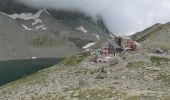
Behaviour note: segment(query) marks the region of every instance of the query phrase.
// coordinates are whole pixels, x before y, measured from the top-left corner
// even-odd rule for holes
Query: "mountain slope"
[[[47,57],[67,57],[77,52],[78,52],[81,47],[77,47],[70,39],[79,39],[82,41],[86,41],[82,44],[83,46],[82,47],[88,43],[97,40],[95,36],[82,33],[82,32],[71,31],[68,27],[61,23],[53,17],[49,15],[43,11],[40,17],[38,18],[42,20],[42,22],[37,24],[37,26],[33,26],[29,24],[35,21],[19,19],[14,20],[9,17],[6,15],[1,13],[0,17],[4,20],[1,20],[1,25],[0,23],[1,31],[0,33],[1,37],[1,47],[0,51],[1,56],[1,60],[18,59],[36,57],[42,57],[40,58]],[[41,29],[42,28],[36,29],[36,27],[42,26],[46,28],[45,30]],[[27,30],[28,26],[32,30]],[[23,25],[27,28],[25,28],[21,25]],[[5,25],[3,24],[6,23]]]
[[[16,1],[18,0],[0,0],[0,11],[4,12],[8,14],[19,13],[30,12],[34,12],[34,13],[38,11],[38,10],[35,9],[31,7],[29,7],[26,5],[24,5],[19,2]]]
[[[70,12],[66,11],[58,11],[51,9],[48,10],[48,11],[59,20],[64,24],[71,28],[73,30],[74,30],[78,27],[82,26],[86,28],[89,31],[87,32],[94,33],[95,33],[105,37],[109,37],[108,30],[105,26],[103,20],[99,17],[98,21],[95,22],[93,19],[77,11],[73,12],[75,11]]]
[[[37,57],[41,58],[54,57],[59,57],[64,58],[62,57],[67,57],[82,50],[83,48],[82,47],[89,43],[94,42],[100,41],[103,39],[110,37],[108,33],[107,34],[107,30],[102,23],[102,21],[100,22],[94,22],[91,18],[87,17],[84,15],[77,12],[71,12],[59,11],[48,9],[34,9],[22,4],[17,2],[14,0],[1,0],[0,7],[0,19],[1,17],[0,24],[0,43],[1,41],[0,46],[1,46],[0,51],[0,56],[1,56],[0,60],[25,59],[26,58]],[[86,32],[82,31],[84,30],[88,31]]]
[[[145,30],[141,32],[139,32],[131,36],[134,40],[141,43],[144,47],[149,48],[160,48],[168,52],[169,50],[170,52],[170,38],[169,40],[170,36],[170,23],[165,23],[167,24],[156,24]]]
[[[170,74],[169,76],[170,70],[170,64],[169,66],[170,61],[169,57],[163,58],[140,54],[131,54],[126,56],[126,60],[119,57],[115,58],[120,61],[118,64],[109,66],[107,67],[103,67],[103,64],[97,64],[93,62],[90,62],[84,54],[83,55],[79,54],[80,55],[74,55],[66,59],[59,64],[50,68],[40,71],[32,75],[0,87],[0,100],[19,100],[17,99],[25,100],[169,100],[170,96]]]
[[[27,45],[25,45],[26,41],[25,42],[26,37],[25,36],[25,32],[21,25],[14,20],[1,13],[0,14],[0,19],[4,19],[2,20],[0,20],[0,54],[1,58],[0,59],[7,58],[7,59],[17,55],[19,57],[26,57],[27,55],[23,52],[21,51],[29,52],[29,48],[28,50]]]

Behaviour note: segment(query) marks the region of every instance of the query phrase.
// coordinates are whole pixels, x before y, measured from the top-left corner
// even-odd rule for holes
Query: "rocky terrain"
[[[53,9],[35,9],[19,3],[14,0],[0,0],[0,60],[22,59],[35,57],[42,58],[47,58],[51,57],[62,58],[69,57],[58,64],[54,66],[18,80],[7,84],[1,87],[0,88],[0,100],[170,100],[170,55],[168,55],[170,50],[169,36],[170,36],[170,23],[162,24],[156,24],[145,30],[132,35],[132,39],[142,44],[144,48],[144,51],[134,52],[126,52],[125,54],[112,58],[119,62],[116,64],[107,66],[103,64],[94,63],[89,60],[90,56],[82,53],[76,53],[87,48],[88,44],[92,45],[93,49],[100,48],[104,40],[108,38],[113,37],[105,26],[99,15],[99,21],[94,21],[85,15],[78,12],[57,11]],[[160,48],[167,52],[164,54],[155,54],[147,52],[147,48]]]
[[[0,56],[1,56],[0,60],[26,59],[30,59],[31,57],[44,58],[52,58],[50,57],[60,58],[67,57],[80,51],[83,49],[82,47],[89,43],[93,42],[97,42],[109,37],[107,28],[103,25],[102,19],[96,22],[90,18],[78,12],[74,12],[58,11],[51,9],[35,9],[20,3],[15,0],[0,0],[0,19],[1,17],[0,24]]]
[[[3,100],[170,100],[170,77],[169,73],[170,63],[170,57],[165,55],[148,54],[138,53],[127,53],[122,58],[120,57],[113,58],[119,60],[118,64],[110,66],[103,66],[89,61],[88,56],[82,55],[75,55],[63,61],[59,64],[48,69],[43,70],[33,75],[26,77],[22,79],[8,84],[0,88],[0,99]]]
[[[141,32],[135,33],[137,34],[132,35],[132,38],[143,45],[146,48],[160,48],[168,53],[170,52],[170,47],[169,49],[170,45],[169,43],[170,39],[169,40],[170,36],[170,23],[162,24],[158,23],[154,25]]]

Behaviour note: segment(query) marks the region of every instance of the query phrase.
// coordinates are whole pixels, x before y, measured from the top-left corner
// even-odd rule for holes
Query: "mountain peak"
[[[83,47],[90,43],[94,42],[94,43],[110,37],[109,33],[107,33],[107,29],[102,22],[103,21],[97,22],[93,21],[93,19],[84,15],[84,14],[74,11],[76,12],[59,11],[52,9],[34,9],[15,1],[16,0],[1,0],[0,3],[0,10],[3,14],[0,14],[1,19],[0,24],[0,38],[1,36],[0,43],[1,41],[0,48],[0,53],[1,59],[6,60],[17,59],[21,59],[35,57],[39,58],[54,57],[60,58],[67,57],[73,54],[82,50],[83,50]],[[18,38],[22,37],[24,39],[23,40]],[[5,42],[8,41],[8,43]],[[2,44],[5,43],[7,44]],[[11,53],[8,52],[10,51]]]

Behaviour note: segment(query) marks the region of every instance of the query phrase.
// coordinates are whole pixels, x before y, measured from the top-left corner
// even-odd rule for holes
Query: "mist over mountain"
[[[28,6],[21,3],[15,0],[0,0],[0,11],[4,12],[8,14],[19,13],[30,12],[34,12],[39,11],[34,8],[28,7]]]
[[[35,8],[52,8],[57,10],[74,11],[78,11],[83,13],[88,16],[90,16],[95,19],[97,17],[96,16],[100,15],[108,29],[114,34],[119,35],[126,35],[134,33],[138,31],[140,31],[156,23],[165,23],[170,21],[170,17],[169,19],[170,13],[170,5],[170,1],[166,0],[140,0],[97,0],[57,0],[17,0],[24,4],[28,5]]]
[[[125,5],[122,9],[107,9],[103,9],[112,6],[117,7],[115,3],[108,5],[109,0],[106,2],[102,1],[98,1],[99,5],[94,7],[93,1],[82,1],[80,4],[80,1],[68,1],[70,2],[62,1],[49,1],[48,4],[46,0],[42,0],[41,2],[37,0],[32,1],[6,0],[1,0],[0,2],[1,20],[1,35],[5,34],[4,39],[1,39],[1,47],[3,48],[8,47],[8,49],[3,51],[1,54],[5,57],[7,55],[12,54],[13,58],[20,54],[20,58],[29,56],[24,54],[30,54],[29,59],[31,56],[44,57],[53,57],[51,56],[65,57],[70,55],[81,50],[83,46],[91,42],[95,42],[101,40],[111,37],[110,31],[116,35],[123,35],[118,33],[125,33],[134,28],[135,30],[142,29],[141,25],[145,27],[156,21],[161,22],[168,20],[168,18],[162,18],[168,15],[163,13],[165,9],[167,12],[169,8],[165,6],[163,11],[162,7],[162,6],[169,3],[161,2],[160,4],[156,3],[157,4],[153,7],[154,9],[150,13],[152,16],[152,20],[149,16],[142,19],[138,18],[138,24],[135,23],[135,18],[130,16],[136,14],[141,17],[144,16],[145,9],[151,9],[147,3],[146,8],[138,10],[144,13],[136,13],[134,10],[136,3],[130,4],[133,2],[124,2],[119,6]],[[157,12],[162,11],[162,16],[155,15],[155,11],[157,7],[161,8]],[[25,38],[23,42],[15,40],[19,35]],[[21,52],[18,48],[17,42],[21,43],[23,52]],[[129,15],[126,20],[122,20],[127,14]],[[7,40],[10,41],[9,44],[4,44]],[[140,8],[145,4],[140,1],[142,5],[138,7]],[[65,53],[68,47],[70,52]],[[150,20],[143,21],[141,21],[148,18],[150,18]],[[3,21],[9,22],[5,25]],[[124,15],[121,14],[123,9]],[[43,52],[49,52],[49,50],[53,50],[48,53]],[[134,19],[129,21],[129,18]],[[10,34],[11,37],[6,37]],[[144,25],[145,22],[149,24]],[[119,32],[121,31],[127,31],[125,32]],[[46,55],[40,55],[44,53]],[[127,10],[124,10],[126,8],[127,6]],[[132,9],[129,11],[130,7]],[[16,43],[12,41],[13,39]],[[116,2],[117,4],[120,2]],[[15,28],[11,27],[15,26]],[[16,33],[16,29],[18,30]]]

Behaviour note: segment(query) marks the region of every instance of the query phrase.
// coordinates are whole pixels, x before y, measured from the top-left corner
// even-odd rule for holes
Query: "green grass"
[[[161,43],[161,46],[159,46],[162,50],[166,52],[170,52],[170,47],[166,45],[168,45],[169,44],[165,45],[162,45]]]
[[[32,38],[31,45],[36,46],[40,47],[39,46],[41,47],[42,46],[53,46],[54,45],[54,41],[52,37],[46,36],[38,36],[34,38]]]
[[[139,61],[135,61],[133,62],[129,62],[127,66],[127,68],[143,68],[144,66],[144,62]]]
[[[166,86],[170,86],[170,75],[167,74],[169,73],[164,73],[166,72],[160,74],[159,73],[158,80],[162,80],[162,82],[164,82]]]
[[[77,98],[79,100],[105,100],[106,99],[107,100],[108,97],[108,99],[111,98],[117,98],[117,99],[121,98],[121,94],[117,93],[119,92],[114,92],[109,89],[99,89],[95,88],[93,89],[87,89],[79,90],[75,92],[73,92],[71,98]]]
[[[57,95],[53,93],[49,93],[39,96],[33,96],[32,95],[31,100],[65,100],[64,97]]]
[[[142,95],[138,96],[130,96],[122,100],[170,100],[170,96],[168,96],[156,97],[156,95],[154,96],[145,96]]]
[[[162,61],[163,62],[170,62],[170,59],[163,57],[150,56],[152,57],[150,58],[151,62],[157,64],[155,65],[160,65]]]
[[[93,46],[92,47],[93,49],[97,49],[102,47],[104,43],[105,40],[99,40],[95,42],[97,43]]]
[[[125,100],[160,100],[162,99],[152,96],[130,96],[124,99]]]
[[[70,57],[65,59],[65,60],[60,63],[60,65],[68,66],[72,66],[77,64],[83,61],[87,56],[88,55],[75,54],[77,55],[74,55]]]

